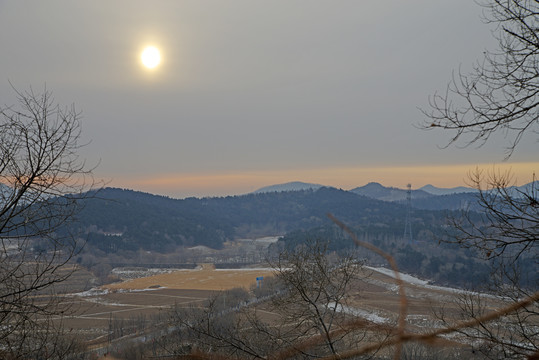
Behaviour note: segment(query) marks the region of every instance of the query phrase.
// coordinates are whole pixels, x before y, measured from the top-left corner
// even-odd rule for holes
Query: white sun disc
[[[144,66],[150,69],[152,69],[159,65],[161,58],[160,53],[158,49],[152,46],[149,46],[144,49],[141,55],[141,60]]]

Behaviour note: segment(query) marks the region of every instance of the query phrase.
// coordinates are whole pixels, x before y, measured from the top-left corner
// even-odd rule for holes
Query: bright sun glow
[[[159,50],[152,46],[150,46],[145,48],[141,54],[141,60],[144,66],[148,68],[148,69],[152,69],[158,66],[161,60],[161,56]]]

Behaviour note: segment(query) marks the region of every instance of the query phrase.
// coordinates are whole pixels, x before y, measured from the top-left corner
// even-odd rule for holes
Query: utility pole
[[[411,203],[411,183],[407,184],[406,205],[406,216],[405,221],[404,234],[403,238],[409,242],[409,243],[413,242],[411,223],[411,214],[412,210]]]

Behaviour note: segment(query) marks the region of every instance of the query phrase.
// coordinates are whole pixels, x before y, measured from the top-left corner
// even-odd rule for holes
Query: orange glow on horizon
[[[460,186],[468,186],[467,181],[468,174],[478,168],[487,171],[511,171],[515,185],[522,185],[532,181],[534,172],[539,171],[539,163],[514,163],[510,164],[492,164],[429,166],[373,167],[345,167],[310,169],[282,170],[240,171],[235,172],[154,174],[154,176],[144,176],[125,178],[116,176],[109,185],[176,197],[198,196],[196,197],[233,195],[249,193],[265,186],[297,181],[320,184],[348,190],[372,182],[378,182],[385,186],[403,188],[409,183],[416,189],[428,184],[443,188],[450,188]]]

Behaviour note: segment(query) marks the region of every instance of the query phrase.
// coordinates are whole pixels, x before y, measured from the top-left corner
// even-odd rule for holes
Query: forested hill
[[[370,233],[394,235],[402,235],[406,210],[405,205],[381,201],[334,188],[324,187],[316,190],[262,193],[228,197],[173,199],[130,190],[107,188],[98,192],[94,198],[87,200],[79,218],[79,225],[88,236],[88,243],[107,251],[144,249],[163,251],[179,245],[204,245],[219,249],[227,239],[252,236],[283,235],[294,230],[304,230],[332,224],[326,215],[330,212],[350,226],[359,227]],[[438,228],[444,221],[446,213],[441,211],[426,211],[417,209],[413,211],[415,233]]]

